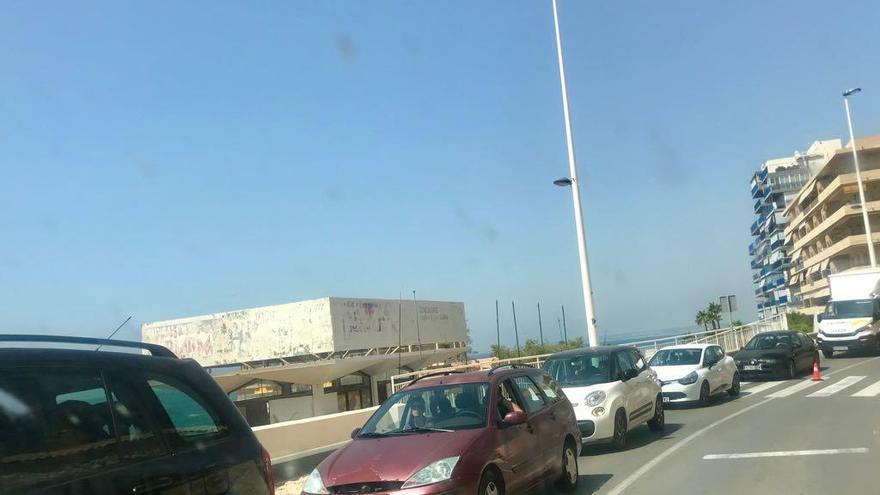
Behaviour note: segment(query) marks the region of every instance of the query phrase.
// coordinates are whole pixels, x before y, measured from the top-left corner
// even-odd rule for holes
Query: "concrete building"
[[[785,244],[783,231],[789,220],[783,215],[784,209],[831,154],[835,150],[841,147],[841,140],[815,141],[804,153],[796,152],[793,156],[766,160],[751,178],[751,194],[755,202],[753,207],[756,218],[750,230],[754,240],[748,247],[750,256],[759,318],[763,319],[785,312],[790,298],[785,282],[785,274],[790,258]]]
[[[253,426],[364,408],[379,404],[388,394],[390,376],[438,364],[446,364],[464,359],[467,339],[463,304],[454,302],[410,301],[367,299],[324,298],[313,300],[143,324],[142,341],[164,345],[180,356],[194,359],[207,368]]]
[[[822,311],[830,296],[827,275],[851,269],[869,266],[867,243],[851,149],[849,145],[835,151],[785,209],[784,215],[791,220],[785,231],[786,244],[791,251],[791,263],[788,273],[788,286],[791,293],[790,308],[809,314],[815,314]],[[874,244],[880,242],[880,135],[857,139],[861,173]]]

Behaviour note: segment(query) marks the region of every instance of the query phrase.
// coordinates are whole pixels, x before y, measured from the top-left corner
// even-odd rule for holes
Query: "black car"
[[[743,379],[751,378],[772,377],[794,378],[800,373],[812,370],[813,364],[819,364],[819,354],[815,344],[812,339],[802,333],[790,331],[780,331],[763,333],[756,335],[739,351],[733,355],[738,371]]]
[[[131,342],[84,338],[19,335],[0,335],[0,383],[0,493],[7,494],[273,494],[270,459],[239,412],[212,378],[192,359],[179,359],[163,346]],[[97,346],[146,350],[152,354],[98,351]],[[17,342],[61,343],[69,348],[43,348],[23,346]],[[89,345],[88,350],[72,348],[67,344]]]

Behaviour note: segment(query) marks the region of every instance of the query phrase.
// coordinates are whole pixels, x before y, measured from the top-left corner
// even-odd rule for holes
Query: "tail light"
[[[269,495],[275,495],[275,487],[272,472],[272,467],[271,458],[267,450],[261,447],[261,462],[265,477],[267,485]]]

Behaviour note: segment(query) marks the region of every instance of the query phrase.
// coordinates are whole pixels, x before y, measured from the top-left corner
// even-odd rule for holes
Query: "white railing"
[[[755,335],[765,332],[787,329],[787,320],[784,313],[770,318],[750,323],[742,326],[680,335],[648,340],[638,341],[621,344],[635,346],[648,358],[660,349],[673,345],[693,343],[714,344],[719,345],[727,352],[732,352],[738,350]],[[465,372],[483,370],[499,366],[511,364],[527,364],[538,368],[550,354],[543,354],[524,357],[498,360],[426,370],[420,370],[409,373],[395,375],[391,377],[392,392],[396,392],[418,378],[430,374],[451,371]]]

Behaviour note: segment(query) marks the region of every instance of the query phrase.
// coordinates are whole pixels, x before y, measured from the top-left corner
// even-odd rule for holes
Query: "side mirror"
[[[637,377],[639,373],[636,369],[631,368],[621,373],[621,375],[620,380],[625,382],[633,378]]]
[[[706,368],[710,368],[719,362],[716,360],[712,359],[714,360],[708,360],[705,362],[705,366]]]
[[[822,313],[818,313],[816,317],[817,322],[821,322],[823,319],[823,315]]]
[[[355,428],[351,433],[351,438],[353,439],[360,433],[361,429],[362,428]]]
[[[527,417],[525,413],[521,411],[512,411],[507,413],[504,417],[502,421],[505,426],[513,426],[525,423],[527,422]]]

